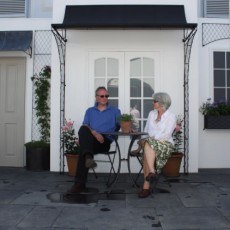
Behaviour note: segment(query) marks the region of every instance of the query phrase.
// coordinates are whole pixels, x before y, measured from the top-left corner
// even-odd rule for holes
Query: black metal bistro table
[[[144,132],[132,132],[128,133],[120,132],[104,132],[106,133],[101,133],[108,136],[112,136],[116,144],[117,150],[120,153],[117,153],[121,156],[119,143],[118,142],[119,137],[126,136],[130,137],[130,142],[127,153],[127,157],[125,158],[120,158],[118,164],[119,164],[118,169],[118,171],[116,177],[113,182],[112,187],[115,183],[116,184],[118,177],[120,173],[121,163],[123,161],[127,161],[127,164],[129,176],[131,180],[133,185],[136,185],[136,183],[133,178],[131,174],[130,163],[129,161],[130,157],[130,153],[132,149],[133,145],[135,141],[136,140],[140,137],[144,135],[148,135],[148,133]]]

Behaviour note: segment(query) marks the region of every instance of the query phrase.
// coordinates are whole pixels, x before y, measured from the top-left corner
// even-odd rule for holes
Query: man
[[[76,174],[75,178],[75,182],[71,189],[66,192],[70,194],[80,193],[85,190],[89,168],[93,168],[97,166],[95,161],[93,159],[94,154],[101,152],[105,152],[109,151],[111,143],[114,140],[110,137],[104,135],[100,133],[118,131],[120,127],[119,128],[118,117],[122,115],[118,108],[110,106],[108,102],[109,95],[107,89],[101,86],[96,89],[95,94],[96,102],[94,106],[87,109],[84,118],[83,124],[80,128],[78,133],[81,152]]]

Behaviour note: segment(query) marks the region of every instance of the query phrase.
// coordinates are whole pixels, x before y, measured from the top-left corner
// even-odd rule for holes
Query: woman
[[[156,179],[156,175],[159,171],[166,163],[172,152],[174,147],[172,135],[174,130],[176,126],[176,115],[168,110],[171,104],[171,97],[166,93],[160,92],[153,95],[153,106],[154,110],[150,111],[144,131],[148,133],[148,138],[144,139],[143,143],[144,155],[143,162],[144,180],[143,189],[139,192],[138,196],[141,198],[147,198],[150,194],[150,182],[155,179]]]

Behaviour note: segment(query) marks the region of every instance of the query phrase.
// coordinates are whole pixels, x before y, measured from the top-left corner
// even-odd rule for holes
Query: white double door
[[[90,97],[93,100],[89,102],[89,105],[93,103],[95,89],[99,86],[106,86],[109,92],[109,103],[119,108],[122,113],[132,113],[135,118],[133,128],[139,131],[143,131],[144,126],[149,112],[152,108],[152,94],[160,88],[160,54],[156,51],[151,51],[145,52],[140,51],[136,52],[132,51],[127,52],[123,51],[103,52],[96,51],[89,53],[89,77]],[[119,140],[121,150],[122,158],[127,158],[127,152],[130,141],[130,137],[121,137]],[[126,165],[123,171],[128,168]]]

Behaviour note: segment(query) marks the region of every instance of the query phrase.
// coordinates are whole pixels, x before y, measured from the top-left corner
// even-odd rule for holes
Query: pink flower
[[[180,132],[181,128],[181,123],[177,123],[176,126],[175,130],[176,132]]]
[[[65,126],[62,127],[63,132],[68,132],[69,128],[66,124]]]
[[[74,122],[70,121],[69,120],[66,124],[67,126],[71,128],[72,127]]]

